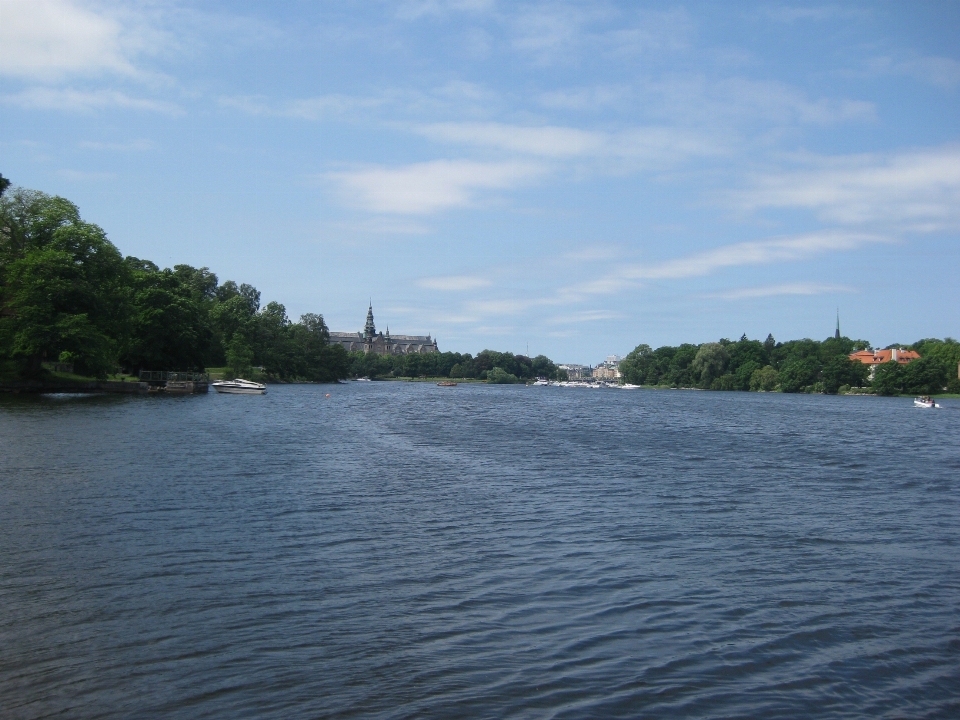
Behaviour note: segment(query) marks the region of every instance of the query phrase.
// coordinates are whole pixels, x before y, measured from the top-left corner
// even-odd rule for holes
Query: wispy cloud
[[[871,73],[876,73],[906,76],[949,90],[960,85],[960,62],[952,58],[940,56],[930,56],[894,57],[887,56],[874,58],[867,63]]]
[[[89,181],[108,180],[116,177],[116,173],[108,172],[82,171],[71,169],[63,169],[56,171],[58,175],[68,180],[85,182]]]
[[[423,125],[416,128],[417,132],[434,141],[490,147],[525,154],[549,157],[560,157],[577,156],[598,151],[603,145],[605,139],[603,135],[573,128],[544,126],[540,127],[530,127],[493,123],[460,122]]]
[[[622,276],[634,279],[656,280],[677,279],[706,276],[722,269],[732,267],[798,261],[826,252],[847,251],[875,243],[892,242],[888,237],[868,234],[835,231],[731,244],[678,259],[648,264],[637,264],[624,268]]]
[[[809,161],[813,169],[795,172],[772,174],[759,178],[751,189],[730,193],[729,199],[750,211],[766,208],[802,208],[814,211],[824,220],[850,225],[872,225],[919,231],[930,231],[960,226],[960,145],[949,145],[938,148],[887,155],[863,155],[834,158],[814,158]]]
[[[842,293],[851,293],[856,292],[855,288],[843,285],[834,285],[809,282],[799,282],[757,287],[735,289],[709,295],[708,297],[730,300],[736,300],[790,295],[807,296]]]
[[[421,287],[434,290],[445,291],[467,291],[482,288],[491,285],[491,281],[483,277],[466,275],[454,275],[448,276],[423,278],[416,283]]]
[[[613,270],[600,277],[564,287],[557,295],[572,302],[594,295],[608,295],[617,293],[646,281],[667,281],[709,276],[724,269],[737,267],[801,261],[824,253],[850,251],[870,244],[894,242],[888,236],[838,231],[833,231],[731,244],[670,260],[648,263],[618,263]]]
[[[185,113],[181,107],[171,102],[133,97],[123,92],[115,90],[101,90],[89,91],[69,89],[57,89],[45,87],[34,87],[15,94],[0,96],[0,101],[27,109],[55,110],[59,111],[89,113],[105,109],[126,109],[159,113],[175,116]]]
[[[624,318],[623,314],[619,312],[607,310],[587,310],[572,312],[546,319],[547,324],[558,325],[572,323],[582,323],[597,322],[605,320]]]
[[[847,122],[876,120],[876,110],[873,103],[857,99],[824,97],[814,98],[792,85],[783,82],[736,77],[714,79],[704,75],[675,74],[644,82],[643,89],[652,113],[686,124],[693,118],[709,118],[713,125],[740,127],[747,125],[774,123],[781,126],[804,125],[828,125]]]
[[[326,177],[338,184],[345,202],[375,213],[429,214],[452,208],[470,206],[476,203],[481,192],[514,188],[529,182],[543,173],[545,168],[537,164],[526,162],[509,162],[489,163],[458,160],[438,160],[396,167],[380,166],[355,170],[328,173]]]
[[[680,128],[664,127],[637,127],[615,132],[605,132],[558,126],[529,126],[499,123],[452,122],[415,126],[415,131],[437,142],[493,149],[514,155],[525,155],[554,160],[590,159],[627,161],[635,169],[661,168],[695,157],[709,157],[721,155],[728,151],[728,143],[714,133]]]
[[[494,0],[406,0],[398,5],[396,13],[399,18],[406,20],[415,20],[427,16],[446,15],[452,13],[479,13],[489,11],[495,7]]]
[[[81,141],[78,145],[81,149],[100,151],[134,152],[147,151],[157,148],[154,141],[142,139],[124,142]]]
[[[250,115],[261,116],[282,117],[312,121],[321,120],[324,116],[367,110],[383,105],[387,101],[385,97],[365,97],[336,94],[280,101],[275,101],[263,96],[226,96],[218,98],[217,102],[222,107],[236,109]]]
[[[633,93],[627,86],[595,86],[556,90],[542,93],[537,97],[537,101],[546,108],[566,110],[599,110],[611,105],[615,105]]]

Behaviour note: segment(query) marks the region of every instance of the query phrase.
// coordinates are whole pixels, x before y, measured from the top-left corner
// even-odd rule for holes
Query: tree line
[[[474,378],[493,383],[507,384],[525,381],[539,377],[561,380],[566,380],[566,371],[559,369],[555,363],[543,354],[532,358],[507,352],[500,352],[488,349],[480,352],[474,357],[470,354],[451,352],[405,355],[379,355],[357,351],[350,353],[351,375],[358,377],[407,377],[411,378],[424,377]]]
[[[960,393],[957,370],[960,359],[960,343],[953,339],[924,339],[910,345],[898,344],[888,346],[915,351],[922,357],[907,364],[892,362],[879,365],[871,379],[869,366],[849,359],[850,353],[871,347],[867,341],[832,337],[822,341],[807,339],[778,342],[770,334],[764,342],[748,339],[745,334],[736,343],[727,339],[695,345],[663,346],[655,350],[645,343],[638,346],[619,364],[623,382],[644,385],[721,390],[839,393],[855,388],[867,388],[878,394],[934,394],[944,392]]]
[[[269,379],[328,381],[348,376],[350,359],[342,347],[328,345],[328,329],[321,314],[309,313],[291,322],[282,303],[272,302],[261,308],[259,292],[252,285],[230,281],[222,282],[208,269],[183,264],[163,269],[151,261],[122,255],[99,226],[82,220],[77,206],[63,198],[21,188],[9,189],[9,182],[0,176],[0,360],[19,377],[41,377],[44,362],[72,363],[76,374],[103,378],[121,369],[134,374],[141,369],[197,371],[226,366],[236,375],[248,374],[256,366]]]

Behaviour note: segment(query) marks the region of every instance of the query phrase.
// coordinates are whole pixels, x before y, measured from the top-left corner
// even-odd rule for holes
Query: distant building
[[[912,361],[920,359],[920,355],[914,351],[895,348],[880,350],[864,350],[853,353],[849,355],[849,359],[853,361],[857,361],[870,366],[870,378],[872,379],[877,366],[889,362],[895,362],[902,365],[906,365]]]
[[[603,363],[599,364],[592,372],[592,377],[596,379],[611,381],[619,380],[620,376],[619,365],[622,359],[619,355],[609,355]]]
[[[618,367],[604,363],[593,369],[592,376],[593,378],[603,380],[618,380],[620,377],[620,373]]]
[[[566,371],[569,380],[579,380],[591,376],[592,368],[589,366],[574,364],[561,364],[557,366],[561,370]]]
[[[375,326],[371,303],[367,315],[366,322],[363,332],[350,333],[346,332],[329,332],[329,344],[340,344],[347,352],[358,351],[387,355],[426,354],[439,352],[436,340],[429,336],[391,335],[388,327],[385,333],[377,333]]]

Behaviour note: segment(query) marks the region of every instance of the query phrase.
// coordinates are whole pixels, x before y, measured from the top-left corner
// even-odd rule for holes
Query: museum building
[[[403,335],[391,335],[388,326],[385,333],[377,333],[375,326],[371,303],[367,314],[365,326],[363,332],[329,332],[329,344],[340,344],[347,352],[358,351],[387,355],[426,354],[439,352],[436,340],[431,338],[429,334],[425,336]]]

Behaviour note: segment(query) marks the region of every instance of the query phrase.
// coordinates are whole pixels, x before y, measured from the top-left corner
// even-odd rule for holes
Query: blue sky
[[[559,361],[593,363],[643,342],[654,346],[740,337],[821,338],[831,335],[838,306],[844,333],[879,345],[960,334],[960,101],[960,3],[531,3],[483,1],[113,3],[64,0],[0,0],[0,172],[20,185],[70,197],[125,253],[168,265],[208,266],[223,279],[252,283],[296,318],[303,312],[322,312],[333,330],[360,330],[371,297],[379,326],[395,333],[434,333],[442,349],[476,353],[485,347],[547,355]]]

